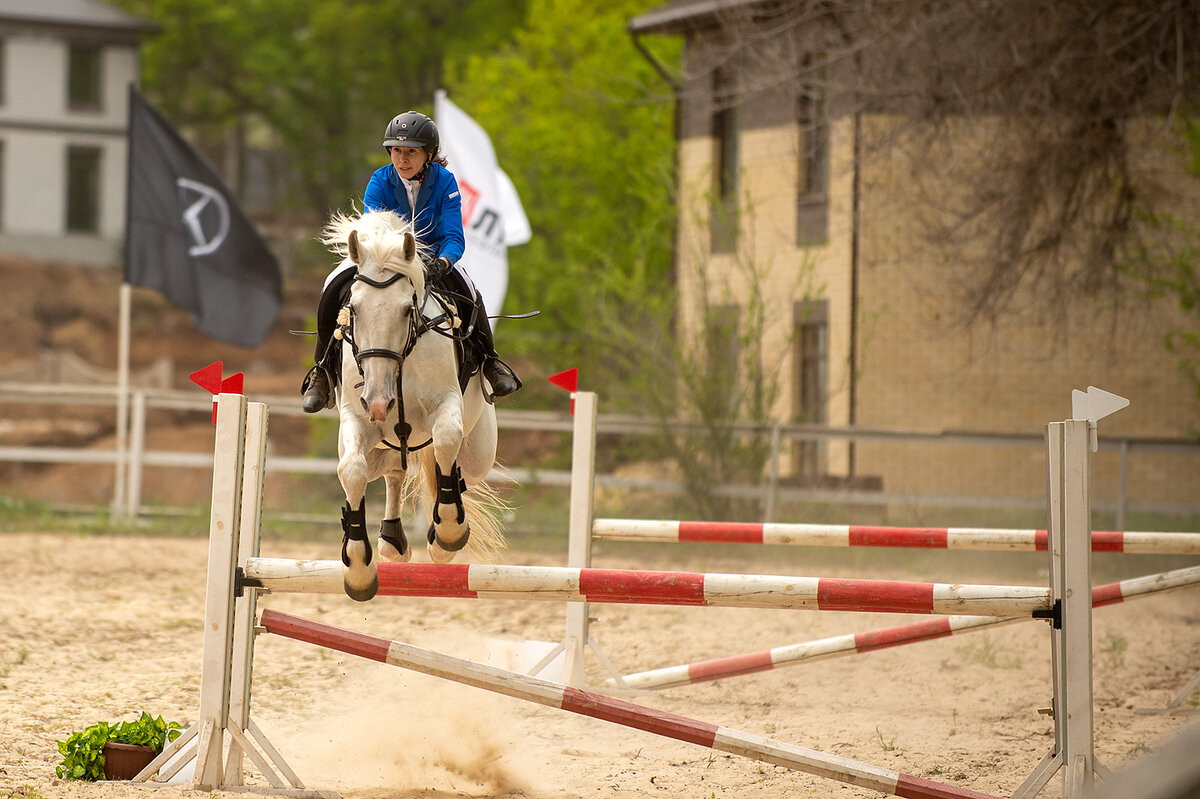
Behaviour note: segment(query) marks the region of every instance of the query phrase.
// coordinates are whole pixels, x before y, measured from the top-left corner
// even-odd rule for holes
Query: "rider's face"
[[[412,179],[425,163],[426,153],[423,148],[401,147],[389,147],[391,160],[398,174],[405,179]]]

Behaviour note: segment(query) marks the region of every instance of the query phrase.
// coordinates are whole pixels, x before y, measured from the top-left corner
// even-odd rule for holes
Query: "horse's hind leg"
[[[388,561],[405,562],[411,560],[412,552],[402,527],[401,514],[403,475],[388,474],[384,476],[386,488],[386,497],[385,518],[381,521],[379,545],[379,555]]]

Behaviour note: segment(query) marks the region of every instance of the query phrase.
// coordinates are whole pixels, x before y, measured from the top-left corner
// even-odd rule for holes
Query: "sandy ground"
[[[337,790],[347,797],[528,797],[535,799],[578,797],[867,797],[876,793],[268,636],[257,641],[253,715],[309,786]],[[56,779],[57,741],[94,722],[131,719],[143,710],[188,724],[198,705],[206,547],[203,539],[7,534],[0,536],[0,797],[199,797],[182,784],[154,788],[123,783],[73,783]],[[740,678],[623,697],[695,718],[979,791],[1010,796],[1052,746],[1053,722],[1035,711],[1051,701],[1049,639],[1043,622],[1030,622],[867,654],[817,662]],[[1095,615],[1096,752],[1101,762],[1116,770],[1170,738],[1190,717],[1136,714],[1136,708],[1164,706],[1200,667],[1200,597],[1194,588],[1104,608]],[[594,635],[619,669],[636,671],[902,623],[910,618],[891,615],[592,605]],[[268,596],[262,605],[473,659],[502,659],[526,640],[557,641],[564,634],[562,604],[385,598],[362,606],[342,597]],[[788,561],[748,547],[734,555],[690,554],[679,548],[657,547],[637,556],[599,553],[595,566],[801,573]],[[271,556],[333,558],[336,544],[263,543],[263,553]],[[897,577],[894,567],[863,574],[861,562],[820,576]],[[514,555],[507,562],[561,565],[544,556]],[[597,685],[607,675],[593,658],[588,676]],[[1058,795],[1056,777],[1042,795]],[[912,578],[945,581],[946,573]],[[959,581],[987,582],[965,574]]]

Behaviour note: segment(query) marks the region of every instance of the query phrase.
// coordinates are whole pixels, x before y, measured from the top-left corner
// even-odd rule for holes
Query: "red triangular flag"
[[[217,361],[192,373],[189,377],[194,383],[215,395],[222,391],[222,379],[223,361]]]
[[[548,381],[554,385],[572,393],[576,392],[578,385],[578,368],[574,367],[548,377]],[[575,399],[572,397],[570,405],[570,414],[573,416],[575,412]]]
[[[244,380],[244,373],[239,372],[224,379],[220,383],[220,393],[239,394],[243,394]]]
[[[563,389],[569,392],[576,392],[578,385],[578,368],[575,367],[548,377],[548,381],[554,385]]]

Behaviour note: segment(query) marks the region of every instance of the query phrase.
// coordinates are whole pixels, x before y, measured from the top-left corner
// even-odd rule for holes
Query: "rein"
[[[403,395],[403,366],[420,336],[427,332],[434,332],[445,337],[454,339],[459,338],[451,331],[444,330],[438,326],[454,319],[442,299],[437,300],[443,312],[432,318],[425,318],[425,306],[433,293],[427,289],[420,305],[414,291],[412,306],[408,314],[409,329],[403,351],[397,351],[385,348],[369,348],[360,350],[354,336],[354,317],[352,308],[348,305],[343,307],[338,319],[338,331],[341,339],[349,344],[360,375],[365,379],[362,360],[372,357],[388,358],[397,362],[396,395],[398,420],[393,430],[400,443],[396,445],[383,438],[380,443],[401,453],[401,468],[407,470],[407,453],[429,446],[433,438],[416,446],[409,446],[408,439],[412,426],[406,422]],[[377,280],[362,274],[356,274],[353,280],[362,282],[374,288],[387,288],[404,276],[400,273],[396,273],[384,280]]]

